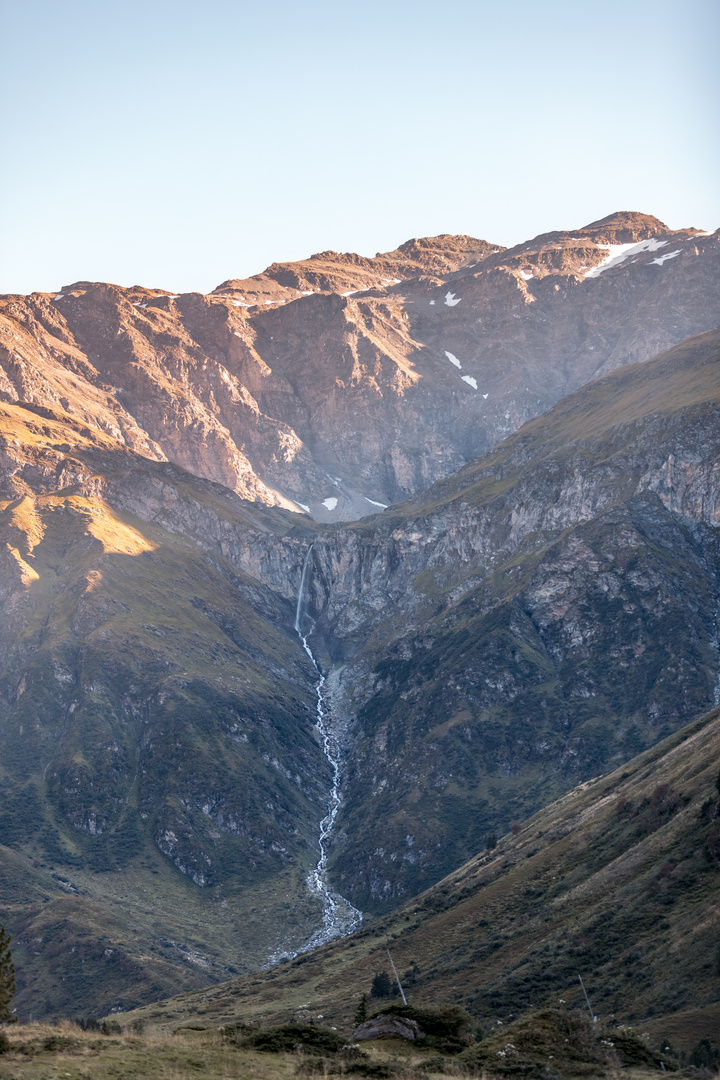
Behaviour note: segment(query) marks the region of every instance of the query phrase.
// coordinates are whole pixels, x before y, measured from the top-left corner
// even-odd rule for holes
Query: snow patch
[[[54,300],[57,300],[64,297],[65,294],[61,292],[59,293],[54,295]]]
[[[323,500],[323,505],[330,511],[334,511],[338,503],[338,499],[333,497]]]
[[[671,252],[663,255],[655,259],[651,260],[651,264],[661,265],[665,262],[675,257],[681,253],[681,248]]]
[[[456,298],[454,292],[448,291],[445,296],[445,300],[444,301],[446,306],[453,307],[459,303],[461,298]]]
[[[233,306],[237,306],[247,308],[254,306],[254,304],[246,303],[241,301],[235,300],[231,300],[230,302]]]
[[[351,290],[341,293],[342,296],[345,297],[356,294],[359,290],[355,289]]]
[[[309,515],[311,514],[310,508],[306,505],[298,502],[296,502],[297,507],[298,506]]]
[[[308,291],[302,291],[299,295],[304,296],[314,295],[314,290],[310,290]]]
[[[487,399],[489,395],[486,393],[482,395],[484,400],[486,400]]]
[[[435,300],[428,301],[431,306],[435,304]]]
[[[388,505],[371,499],[367,497],[364,497],[366,501],[372,505],[385,509]]]
[[[521,270],[520,275],[524,280],[528,280],[533,279],[534,275],[531,271],[527,271]]]
[[[472,387],[472,388],[476,390],[478,389],[476,380],[472,377],[468,376],[461,376],[462,380]]]
[[[608,252],[603,262],[585,274],[585,279],[595,277],[609,268],[619,265],[630,257],[648,251],[654,251],[667,244],[667,241],[661,241],[653,238],[637,243],[632,243],[616,245],[598,245]]]
[[[459,369],[461,369],[462,366],[459,360],[450,352],[446,350],[445,353],[446,356],[451,363]]]

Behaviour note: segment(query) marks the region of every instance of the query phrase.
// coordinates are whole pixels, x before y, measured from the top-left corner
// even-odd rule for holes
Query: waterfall
[[[319,858],[308,879],[308,889],[321,901],[323,910],[322,925],[299,951],[303,952],[354,931],[362,921],[362,913],[343,897],[331,889],[327,881],[327,847],[341,803],[340,791],[342,752],[337,733],[333,732],[329,710],[324,693],[325,679],[310,647],[308,640],[316,624],[304,607],[306,582],[312,551],[312,544],[307,553],[303,567],[297,603],[294,627],[318,677],[316,686],[317,704],[316,709],[317,719],[316,723],[321,739],[323,750],[332,770],[332,782],[327,805],[327,812],[320,823],[318,844]]]

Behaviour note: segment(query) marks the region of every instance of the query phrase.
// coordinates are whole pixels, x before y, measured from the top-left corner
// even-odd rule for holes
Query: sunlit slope
[[[256,977],[237,980],[199,994],[185,995],[143,1010],[141,1015],[173,1024],[190,1017],[210,1025],[234,1018],[282,1018],[322,1014],[326,1023],[349,1026],[361,994],[368,993],[374,974],[389,967],[385,948],[390,948],[411,1004],[460,1003],[485,1024],[547,1005],[581,1003],[580,973],[599,1017],[638,1024],[658,1037],[669,1032],[675,1045],[716,1032],[720,1009],[717,985],[718,891],[720,884],[720,844],[718,772],[720,757],[720,717],[717,710],[607,776],[585,783],[545,809],[431,889],[355,936]]]
[[[227,281],[207,295],[79,281],[54,294],[0,297],[0,398],[62,408],[145,457],[176,461],[194,473],[222,483],[244,497],[297,510],[304,506],[315,519],[331,524],[365,517],[381,506],[410,498],[501,441],[585,382],[624,364],[648,358],[690,336],[720,324],[720,233],[704,234],[695,228],[671,230],[652,215],[622,211],[575,229],[540,235],[508,250],[471,237],[444,235],[413,240],[371,260],[351,253],[323,252],[296,263],[274,264],[252,279]]]
[[[193,538],[193,520],[223,524],[239,545],[244,534],[262,537],[293,525],[167,463],[149,462],[56,414],[44,416],[16,406],[4,406],[6,496],[0,503],[0,821],[2,918],[15,935],[20,1014],[90,1011],[151,999],[181,984],[194,985],[264,961],[271,950],[306,941],[318,917],[317,905],[307,895],[303,880],[315,857],[317,823],[322,815],[330,772],[314,737],[314,674],[293,630],[294,605],[233,566],[219,551]],[[108,498],[136,507],[146,518],[109,504]]]

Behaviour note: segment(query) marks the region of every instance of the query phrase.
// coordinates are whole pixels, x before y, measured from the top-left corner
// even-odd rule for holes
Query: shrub
[[[0,926],[0,1022],[14,1022],[16,1018],[10,1007],[10,1003],[15,992],[15,973],[10,946],[11,937],[5,930],[5,926]]]
[[[291,1023],[283,1025],[278,1025],[257,1029],[245,1029],[240,1039],[240,1045],[264,1052],[292,1051],[299,1046],[307,1053],[319,1055],[337,1052],[346,1042],[345,1038],[337,1032],[327,1027]]]
[[[700,1039],[694,1048],[691,1054],[691,1064],[696,1067],[700,1068],[715,1069],[720,1063],[720,1052],[712,1046],[710,1040],[706,1037]]]
[[[371,989],[371,997],[376,998],[385,998],[391,996],[393,989],[393,984],[387,971],[383,971],[376,974],[372,980]]]

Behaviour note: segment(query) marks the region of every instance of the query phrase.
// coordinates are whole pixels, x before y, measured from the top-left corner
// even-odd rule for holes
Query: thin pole
[[[594,1014],[581,976],[579,974],[578,977],[583,991],[590,1015],[592,1021],[594,1026],[596,1025],[596,1018]]]
[[[396,969],[390,953],[389,949],[386,949],[397,983],[402,999],[404,1004],[407,1005],[407,1001]]]

